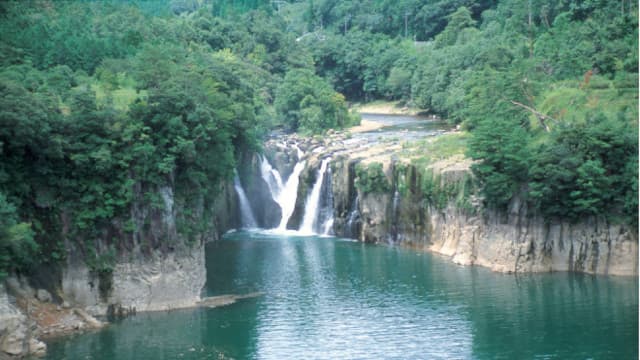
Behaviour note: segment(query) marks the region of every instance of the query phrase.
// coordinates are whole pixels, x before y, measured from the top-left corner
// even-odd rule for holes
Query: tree
[[[4,194],[0,191],[0,280],[7,276],[9,272],[27,269],[33,262],[34,257],[38,250],[38,246],[34,239],[34,235],[30,224],[18,221],[18,217],[15,206],[9,202]]]
[[[344,97],[335,91],[322,79],[309,70],[291,70],[286,76],[276,93],[275,107],[285,128],[290,131],[300,131],[314,133],[318,133],[331,128],[342,128],[351,124],[354,120],[347,110]]]

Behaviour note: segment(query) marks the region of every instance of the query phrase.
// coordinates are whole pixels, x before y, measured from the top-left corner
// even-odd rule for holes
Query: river
[[[49,341],[47,359],[403,359],[630,359],[638,357],[638,279],[634,277],[606,277],[569,273],[502,275],[482,268],[457,266],[436,255],[390,246],[370,245],[332,237],[273,235],[266,232],[234,232],[220,241],[208,244],[206,251],[208,276],[204,295],[264,293],[228,306],[142,314],[114,323],[100,331]]]

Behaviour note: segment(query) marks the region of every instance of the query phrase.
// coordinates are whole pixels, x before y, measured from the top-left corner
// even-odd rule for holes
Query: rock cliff
[[[267,143],[267,150],[274,159],[285,143],[295,143],[306,153],[307,166],[301,175],[299,199],[303,199],[312,177],[310,170],[317,168],[321,159],[331,156],[331,186],[333,190],[334,218],[334,233],[338,236],[357,239],[364,242],[396,244],[442,254],[458,264],[483,266],[499,272],[529,272],[572,271],[596,274],[623,275],[638,275],[638,230],[623,223],[613,223],[602,218],[587,218],[574,223],[563,219],[546,219],[532,212],[528,205],[515,197],[506,212],[483,208],[470,168],[473,162],[461,155],[450,156],[427,163],[421,163],[406,155],[405,148],[399,141],[365,143],[343,133],[335,133],[321,139],[293,137],[275,139]],[[367,170],[376,166],[380,167],[379,174]],[[301,206],[297,206],[293,218],[299,217]]]
[[[203,201],[196,201],[201,207],[185,209],[185,202],[175,198],[173,188],[167,185],[156,190],[163,206],[158,207],[146,202],[142,195],[132,203],[130,223],[136,224],[134,231],[125,230],[122,219],[113,219],[113,230],[104,232],[102,237],[90,240],[96,253],[89,252],[70,241],[64,225],[60,227],[62,233],[54,235],[65,239],[66,263],[55,267],[43,266],[27,278],[12,277],[0,284],[0,359],[22,357],[27,355],[44,353],[46,345],[37,339],[103,326],[92,316],[120,317],[143,311],[156,311],[198,306],[206,279],[205,254],[205,243],[217,239],[226,231],[237,226],[237,198],[231,186],[223,185],[216,199],[209,203],[206,210]],[[62,214],[62,222],[69,221]],[[114,242],[114,235],[122,237]]]
[[[359,200],[358,208],[361,225],[355,238],[367,242],[389,242],[435,252],[448,257],[455,263],[466,265],[480,265],[499,272],[529,272],[574,271],[595,274],[626,275],[638,275],[638,239],[636,230],[623,223],[612,223],[602,218],[592,217],[574,223],[560,219],[545,219],[531,212],[528,206],[517,197],[512,200],[507,211],[498,211],[482,208],[480,201],[471,194],[463,194],[446,190],[464,188],[465,179],[471,176],[469,160],[459,159],[459,162],[435,163],[426,172],[413,165],[404,164],[402,171],[395,171],[392,163],[385,172],[393,189],[386,192],[364,193],[356,188],[344,189],[348,182],[338,179],[334,180],[334,190],[342,186],[343,190],[336,190],[344,194],[354,193]],[[438,191],[444,192],[445,201],[427,196],[415,176],[432,176],[440,182]],[[335,209],[342,223],[348,224],[344,205]],[[350,172],[349,159],[343,159],[347,164],[335,166]],[[468,196],[467,203],[461,203],[460,196]],[[344,230],[337,234],[344,236],[353,235]],[[342,198],[353,198],[353,195],[336,195]],[[348,179],[357,175],[351,174],[341,176]]]

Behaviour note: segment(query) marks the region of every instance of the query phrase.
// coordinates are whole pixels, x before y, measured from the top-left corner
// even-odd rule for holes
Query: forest
[[[473,170],[487,208],[505,208],[514,196],[519,196],[547,218],[577,219],[602,215],[612,222],[638,223],[638,7],[635,1],[577,0],[399,0],[289,0],[213,0],[113,1],[48,1],[0,2],[0,247],[0,276],[25,271],[38,264],[55,264],[65,260],[64,240],[55,235],[63,228],[91,260],[93,239],[116,225],[130,232],[135,224],[126,221],[134,199],[163,207],[156,190],[169,182],[186,208],[204,200],[204,208],[213,201],[222,183],[231,179],[242,152],[260,151],[262,141],[271,130],[316,134],[358,123],[358,116],[349,111],[349,104],[379,100],[395,101],[439,116],[470,133],[467,155],[476,161]],[[188,239],[194,214],[184,213],[180,230]],[[95,255],[94,267],[102,266]]]

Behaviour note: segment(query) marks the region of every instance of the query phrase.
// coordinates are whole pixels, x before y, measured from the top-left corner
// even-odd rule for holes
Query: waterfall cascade
[[[237,171],[234,176],[234,187],[236,192],[238,196],[241,214],[241,224],[243,228],[257,228],[257,223],[254,216],[249,202],[247,198],[238,176]]]
[[[282,216],[281,221],[277,229],[280,231],[285,231],[288,222],[295,208],[295,203],[296,203],[299,180],[299,176],[306,164],[306,161],[299,161],[295,166],[293,172],[289,177],[282,190],[274,199],[280,206],[282,210]]]
[[[260,166],[261,176],[268,186],[273,199],[275,200],[279,196],[283,189],[284,185],[280,173],[276,170],[275,170],[264,156],[261,156],[261,161]]]
[[[359,197],[357,194],[352,205],[351,210],[347,219],[346,228],[346,232],[345,233],[347,237],[354,238],[358,238],[358,227],[361,220],[361,216],[359,210]]]
[[[319,204],[320,210],[318,216],[318,220],[321,225],[319,229],[320,234],[325,235],[333,235],[334,213],[334,199],[332,183],[332,173],[331,166],[328,165],[324,179],[324,182],[321,188],[321,196],[319,200]]]
[[[398,239],[398,231],[397,224],[398,214],[400,199],[400,194],[397,188],[397,184],[394,184],[395,188],[392,205],[391,222],[389,241],[390,242],[396,242]]]
[[[321,191],[325,175],[327,169],[327,165],[331,158],[327,158],[322,161],[315,184],[314,185],[311,192],[306,199],[303,221],[299,231],[304,234],[310,234],[317,233],[317,224]]]
[[[266,157],[262,157],[260,166],[261,176],[267,185],[272,198],[280,207],[282,211],[282,216],[277,229],[279,231],[285,231],[288,222],[294,210],[296,201],[300,174],[303,170],[306,164],[305,160],[300,160],[303,154],[300,150],[298,154],[299,160],[295,166],[292,173],[284,184],[280,174],[269,162]]]
[[[329,235],[333,234],[333,196],[331,182],[331,170],[329,166],[330,158],[325,158],[321,163],[315,184],[306,198],[303,217],[299,232],[306,235],[314,234]],[[305,153],[295,144],[291,146],[295,150],[298,161],[285,182],[278,170],[274,168],[266,157],[260,156],[260,175],[266,185],[271,198],[276,202],[281,209],[281,218],[277,227],[272,231],[281,232],[287,231],[287,225],[294,212],[298,194],[299,178],[306,165],[306,161],[302,159]],[[240,194],[242,189],[237,180],[236,190]],[[242,196],[238,195],[241,199],[241,208],[244,208]],[[284,148],[286,144],[276,144],[280,148]],[[245,226],[245,217],[243,209],[243,226]],[[247,200],[246,206],[250,213],[250,208]]]

